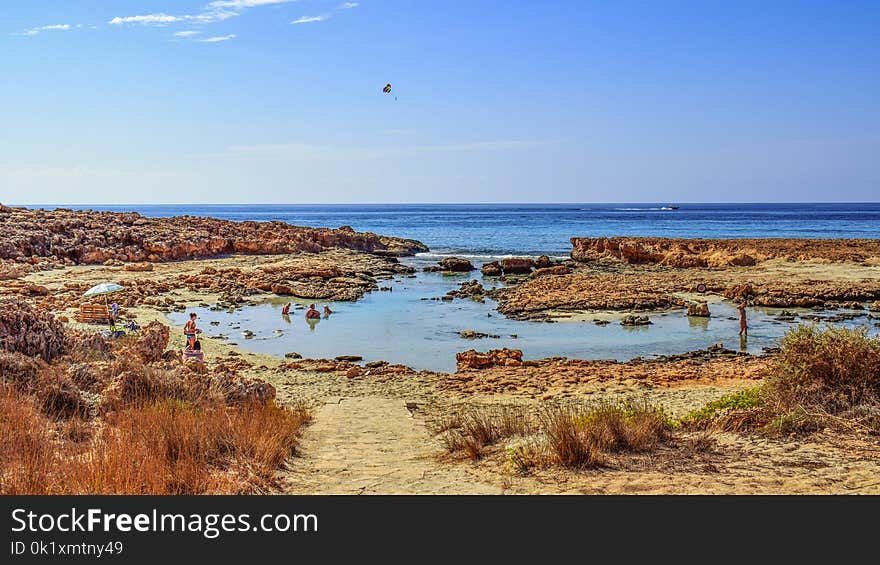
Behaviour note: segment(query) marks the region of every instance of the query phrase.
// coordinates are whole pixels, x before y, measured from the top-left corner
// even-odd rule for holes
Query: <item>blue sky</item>
[[[0,7],[0,203],[180,203],[877,201],[880,183],[880,1],[630,1],[360,0],[351,2],[260,0],[5,0]],[[387,82],[394,84],[392,96],[380,92]]]

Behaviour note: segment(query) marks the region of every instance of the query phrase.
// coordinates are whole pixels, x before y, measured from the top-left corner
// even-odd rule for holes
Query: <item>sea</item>
[[[350,226],[356,230],[415,239],[427,244],[431,251],[401,260],[417,268],[416,278],[401,277],[390,283],[391,291],[371,293],[358,302],[328,303],[334,314],[309,324],[299,308],[310,301],[296,299],[290,317],[279,314],[286,297],[272,298],[231,311],[195,306],[204,333],[229,341],[245,349],[277,356],[295,352],[307,357],[330,358],[340,355],[361,355],[365,361],[384,360],[420,369],[455,371],[455,354],[472,348],[483,351],[502,347],[521,349],[526,359],[563,356],[575,358],[624,360],[682,353],[718,344],[756,354],[778,345],[780,337],[793,325],[803,322],[778,321],[779,309],[749,308],[750,331],[747,341],[739,338],[735,306],[723,301],[710,304],[713,317],[706,319],[687,318],[683,310],[651,314],[652,325],[632,328],[613,322],[602,327],[589,320],[551,323],[511,320],[498,313],[491,299],[482,303],[457,299],[451,303],[435,300],[471,277],[491,286],[478,273],[451,276],[421,270],[447,255],[470,258],[476,265],[502,257],[547,255],[561,259],[570,255],[570,237],[645,236],[704,238],[796,237],[803,238],[880,238],[880,203],[700,204],[662,203],[580,204],[223,205],[63,206],[67,208],[138,212],[146,216],[207,216],[237,221],[281,221],[302,226],[325,227]],[[843,325],[866,326],[873,334],[879,330],[863,311],[853,311],[854,318]],[[470,329],[498,337],[464,340],[457,332]],[[182,326],[188,312],[168,314],[171,322]]]

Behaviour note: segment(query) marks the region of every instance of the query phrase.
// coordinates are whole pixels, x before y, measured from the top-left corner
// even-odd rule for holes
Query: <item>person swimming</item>
[[[326,305],[325,305],[323,309],[323,313],[325,317],[325,318],[334,312]]]
[[[305,314],[306,318],[312,319],[315,318],[320,318],[321,315],[316,308],[314,304],[311,304]]]

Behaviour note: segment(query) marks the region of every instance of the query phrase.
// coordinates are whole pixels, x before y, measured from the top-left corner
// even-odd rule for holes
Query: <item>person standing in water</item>
[[[194,349],[197,342],[197,334],[201,334],[201,330],[197,328],[196,324],[197,314],[193,312],[191,312],[189,321],[184,325],[184,332],[187,342],[187,349]]]
[[[291,303],[289,302],[285,304],[282,309],[282,315],[285,316],[289,314],[290,306],[291,308]]]
[[[742,301],[737,308],[739,312],[740,317],[739,318],[740,328],[739,335],[742,337],[747,337],[748,333],[748,327],[746,317],[746,302]]]

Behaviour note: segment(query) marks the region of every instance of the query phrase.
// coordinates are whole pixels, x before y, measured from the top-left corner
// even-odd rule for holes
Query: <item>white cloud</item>
[[[355,8],[359,6],[359,2],[346,2],[339,5],[337,9],[342,10]]]
[[[211,2],[208,6],[208,8],[223,8],[242,9],[259,6],[287,3],[296,0],[218,0]]]
[[[202,33],[202,31],[198,30],[185,30],[187,31],[182,31],[172,34],[176,37],[191,37]]]
[[[123,17],[116,17],[110,20],[109,24],[114,25],[120,25],[130,23],[144,25],[164,25],[184,20],[184,17],[174,16],[163,13],[158,13],[156,14],[152,14]]]
[[[236,38],[236,34],[229,34],[231,35],[210,37],[202,39],[196,40],[204,43],[213,43],[227,41]]]
[[[330,16],[326,14],[322,15],[316,16],[303,16],[291,22],[291,24],[301,24],[319,22],[324,21],[330,18]]]
[[[26,30],[19,35],[30,36],[34,36],[46,31],[57,31],[61,30],[65,31],[71,28],[70,24],[55,24],[51,25],[48,25],[36,27]]]

